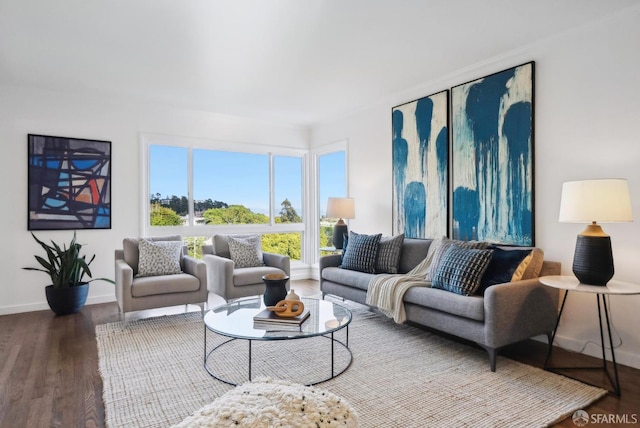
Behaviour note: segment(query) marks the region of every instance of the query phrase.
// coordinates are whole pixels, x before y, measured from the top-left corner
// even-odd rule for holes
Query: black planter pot
[[[57,315],[65,315],[79,312],[85,303],[87,298],[89,287],[88,282],[81,285],[72,287],[55,288],[51,285],[45,287],[47,301],[52,311]]]

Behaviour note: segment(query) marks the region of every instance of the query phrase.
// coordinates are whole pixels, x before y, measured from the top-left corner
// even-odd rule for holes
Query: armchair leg
[[[122,329],[124,330],[127,329],[128,326],[128,322],[127,317],[125,312],[121,312]]]

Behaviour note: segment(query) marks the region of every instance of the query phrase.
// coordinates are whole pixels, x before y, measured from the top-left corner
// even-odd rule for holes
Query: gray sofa
[[[464,296],[440,289],[425,287],[411,287],[404,296],[405,309],[408,322],[438,330],[476,343],[485,349],[489,355],[491,370],[495,372],[497,351],[502,347],[535,336],[545,334],[549,339],[555,326],[559,295],[558,290],[541,284],[536,278],[494,285],[488,288],[483,296]],[[367,288],[372,274],[348,270],[340,268],[341,254],[320,257],[321,290],[324,295],[330,294],[366,305]],[[399,273],[407,273],[421,261],[425,259],[432,240],[405,239],[402,248],[399,269]],[[560,262],[544,261],[540,276],[560,274]]]

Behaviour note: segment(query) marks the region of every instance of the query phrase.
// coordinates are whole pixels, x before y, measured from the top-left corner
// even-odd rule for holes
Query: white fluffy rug
[[[304,386],[285,381],[263,377],[233,389],[188,417],[174,428],[220,427],[235,426],[250,428],[284,427],[293,428],[321,428],[338,426],[348,428],[354,428],[358,426],[357,413],[343,398],[314,386]]]
[[[410,326],[398,325],[384,317],[354,310],[354,318],[349,330],[349,341],[353,356],[352,366],[336,379],[320,384],[319,388],[342,397],[356,410],[360,427],[545,427],[568,416],[604,395],[605,391],[556,374],[504,358],[498,357],[496,372],[491,372],[486,351],[458,343]],[[198,312],[132,321],[124,332],[118,323],[97,326],[96,330],[107,427],[167,427],[178,423],[233,388],[209,376],[203,366],[203,322]],[[327,376],[329,341],[323,338],[253,343],[253,380],[265,375],[301,384]],[[247,341],[237,341],[220,351],[215,367],[221,375],[239,384],[247,382]],[[346,355],[336,353],[337,365]]]

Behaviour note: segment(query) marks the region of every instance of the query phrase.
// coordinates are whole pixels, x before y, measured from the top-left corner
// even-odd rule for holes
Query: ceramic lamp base
[[[339,223],[334,226],[333,235],[333,241],[332,239],[333,244],[336,249],[343,249],[344,245],[344,235],[348,233],[348,227],[345,223],[339,224]]]
[[[573,272],[580,282],[585,284],[605,286],[614,274],[614,267],[610,236],[588,236],[578,235],[576,245],[573,263]]]

